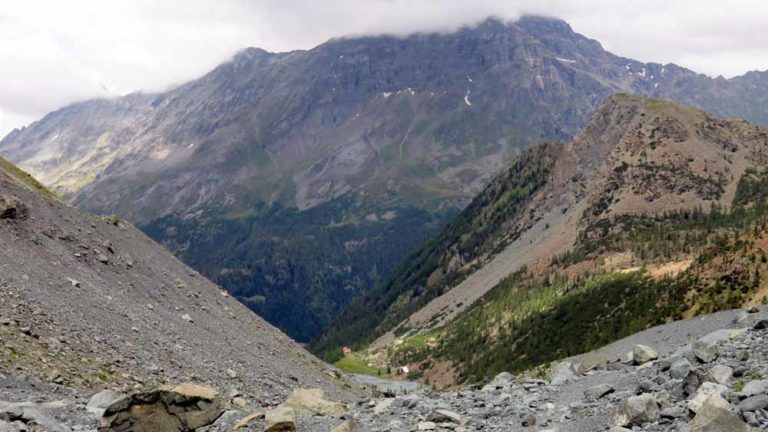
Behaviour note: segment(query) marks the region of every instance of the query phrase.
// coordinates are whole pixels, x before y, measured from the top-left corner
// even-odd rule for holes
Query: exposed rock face
[[[212,423],[224,412],[218,399],[216,391],[210,388],[188,384],[184,384],[170,389],[163,389],[145,393],[134,394],[111,405],[105,412],[99,432],[189,432]]]

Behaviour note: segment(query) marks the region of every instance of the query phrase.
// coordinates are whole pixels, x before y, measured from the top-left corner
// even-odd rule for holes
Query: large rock
[[[438,409],[429,414],[427,420],[436,423],[451,423],[461,425],[467,424],[468,419],[454,412],[442,409]]]
[[[730,412],[729,410],[716,405],[705,403],[696,415],[690,424],[691,432],[748,432],[752,429],[740,419],[737,415]]]
[[[672,361],[669,371],[670,376],[674,379],[682,380],[687,377],[692,368],[691,363],[684,357],[678,357]]]
[[[266,425],[265,432],[275,432],[296,431],[295,413],[293,409],[289,407],[281,405],[272,410],[266,412]]]
[[[70,428],[60,423],[52,416],[45,412],[36,404],[30,402],[26,403],[10,403],[0,401],[0,421],[6,421],[10,424],[9,428],[19,426],[23,426],[23,431],[67,432],[71,432]]]
[[[658,359],[658,353],[652,348],[648,346],[639,344],[634,346],[632,353],[632,358],[634,362],[639,365]]]
[[[710,382],[705,382],[700,387],[693,398],[688,403],[688,409],[695,413],[698,413],[701,407],[705,405],[719,407],[725,409],[730,409],[730,403],[726,400],[730,394],[729,388],[723,385]]]
[[[550,384],[555,385],[560,385],[572,380],[576,378],[577,374],[576,370],[570,362],[561,362],[553,367],[550,373]]]
[[[699,340],[694,342],[692,347],[694,355],[700,361],[704,363],[709,363],[717,359],[719,352],[717,346],[713,343],[709,343],[705,341]]]
[[[97,417],[102,417],[106,409],[121,399],[125,397],[125,395],[111,390],[104,390],[92,396],[86,406],[86,409]]]
[[[628,398],[618,407],[614,413],[613,420],[614,425],[623,427],[635,425],[640,425],[647,422],[657,420],[660,416],[660,412],[658,404],[654,395],[650,394],[643,394],[638,396],[632,396]]]
[[[284,406],[292,408],[297,415],[341,415],[345,413],[347,409],[343,403],[330,401],[325,398],[324,392],[320,389],[295,389],[283,404]]]
[[[728,385],[731,381],[733,374],[733,368],[723,365],[715,365],[709,370],[705,376],[705,380],[719,384]]]
[[[99,431],[129,432],[185,432],[194,430],[212,423],[223,413],[216,391],[208,387],[191,384],[184,384],[174,387],[164,387],[158,390],[144,393],[138,393],[117,401],[106,409]]]
[[[752,396],[745,399],[739,403],[739,408],[743,411],[748,411],[746,412],[761,410],[768,408],[768,395],[760,394],[758,395]]]
[[[586,398],[590,400],[595,400],[600,398],[612,392],[616,389],[612,385],[608,384],[600,384],[591,387],[587,389],[584,393]]]
[[[768,380],[754,380],[747,383],[743,388],[739,394],[744,397],[748,397],[760,394],[768,394]]]

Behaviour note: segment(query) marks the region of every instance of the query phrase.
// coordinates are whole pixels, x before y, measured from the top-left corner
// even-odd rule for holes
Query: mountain
[[[768,77],[759,71],[731,79],[706,77],[672,64],[643,63],[613,55],[560,20],[526,16],[511,24],[492,20],[448,34],[420,34],[402,38],[382,36],[332,40],[310,50],[274,54],[250,47],[199,79],[160,94],[134,94],[122,98],[82,102],[57,110],[26,128],[12,132],[0,142],[0,153],[33,174],[59,195],[85,209],[126,218],[293,337],[305,341],[317,335],[345,304],[382,282],[404,258],[447,223],[487,182],[532,143],[548,140],[567,140],[581,130],[604,98],[619,91],[670,99],[697,106],[722,117],[742,117],[759,124],[768,124]]]
[[[765,192],[768,155],[768,130],[740,120],[721,120],[705,112],[667,101],[620,94],[607,98],[581,133],[568,144],[546,144],[532,147],[499,176],[449,225],[397,269],[387,281],[353,304],[333,322],[314,348],[331,359],[338,355],[334,350],[342,344],[363,347],[371,343],[375,353],[387,353],[393,366],[407,365],[444,385],[464,381],[476,381],[500,371],[519,371],[592,349],[668,320],[762,303],[766,297],[763,239],[768,213]]]
[[[319,386],[337,397],[353,398],[353,389],[334,376],[324,364],[208,280],[185,265],[124,220],[91,215],[63,203],[26,173],[0,158],[0,282],[0,371],[4,397],[17,394],[19,386],[8,386],[8,379],[19,378],[41,390],[46,384],[88,392],[101,389],[134,391],[182,381],[212,384],[218,389],[231,388],[267,402],[283,397],[302,383]]]

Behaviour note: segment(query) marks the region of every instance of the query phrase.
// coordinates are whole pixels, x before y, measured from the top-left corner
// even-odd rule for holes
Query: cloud
[[[614,53],[644,61],[674,62],[706,74],[731,76],[768,67],[768,6],[764,0],[734,0],[727,2],[708,0],[645,0],[641,2],[617,2],[613,0],[197,0],[26,0],[5,2],[0,10],[0,119],[0,135],[47,112],[77,100],[118,95],[137,90],[158,91],[201,75],[246,46],[255,46],[274,51],[310,48],[330,38],[347,35],[404,34],[420,31],[448,31],[480,21],[491,15],[510,20],[528,12],[564,18],[579,32],[597,40]]]

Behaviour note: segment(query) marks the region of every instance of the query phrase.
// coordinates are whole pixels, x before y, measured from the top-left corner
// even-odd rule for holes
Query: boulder
[[[325,399],[324,392],[320,389],[295,389],[292,393],[282,405],[292,408],[297,415],[341,415],[345,413],[347,409],[343,403],[335,402]]]
[[[687,377],[692,368],[691,363],[684,357],[678,357],[672,361],[670,366],[669,373],[672,378],[675,379],[681,380]]]
[[[265,432],[277,432],[296,431],[295,413],[293,409],[289,407],[281,405],[267,412],[265,416],[266,420],[266,425]]]
[[[658,359],[658,353],[652,348],[648,346],[639,344],[634,346],[632,353],[632,358],[634,363],[640,365]]]
[[[748,432],[752,429],[747,425],[735,414],[724,408],[714,405],[707,404],[703,405],[690,424],[691,432]]]
[[[730,409],[730,403],[726,400],[730,394],[729,388],[723,385],[709,382],[705,382],[700,387],[693,398],[688,403],[689,410],[697,414],[701,407],[705,405],[714,406],[726,409]]]
[[[750,412],[754,411],[761,410],[768,408],[768,395],[762,394],[749,397],[740,402],[738,406],[743,411]]]
[[[28,430],[53,432],[71,432],[70,428],[60,423],[51,415],[43,411],[39,405],[30,402],[22,403],[16,403],[0,402],[0,421],[5,421],[9,424],[14,425],[8,427],[23,426],[22,430],[27,431],[29,426],[34,426]]]
[[[768,380],[754,380],[747,383],[739,393],[743,397],[748,397],[760,394],[768,394]]]
[[[587,389],[584,393],[586,398],[591,400],[595,400],[600,398],[615,391],[615,389],[612,385],[608,384],[600,384],[591,387]]]
[[[703,363],[709,363],[717,359],[719,352],[717,345],[700,340],[693,343],[693,352],[696,358]]]
[[[654,395],[650,394],[644,394],[637,396],[632,396],[626,399],[615,411],[613,417],[613,421],[614,425],[623,427],[635,425],[640,425],[644,423],[657,420],[660,416],[659,406]]]
[[[92,413],[98,418],[102,417],[107,408],[108,408],[116,402],[125,397],[125,395],[111,390],[106,390],[99,392],[92,396],[86,406],[87,411]]]
[[[437,409],[429,414],[427,420],[432,422],[439,423],[451,423],[461,425],[467,424],[468,419],[454,412],[442,409]]]
[[[553,367],[550,373],[550,384],[555,385],[560,385],[565,383],[573,379],[577,376],[576,370],[570,362],[561,362]]]
[[[163,387],[154,391],[134,394],[117,401],[107,408],[103,415],[99,432],[142,431],[167,432],[187,432],[211,424],[223,413],[216,391],[208,387],[191,384],[184,384],[174,387]]]
[[[436,423],[429,421],[425,421],[423,422],[419,422],[417,425],[417,430],[433,430],[437,429],[437,427]]]
[[[709,370],[705,376],[705,380],[719,384],[728,385],[730,382],[733,375],[733,368],[723,365],[715,365]]]

